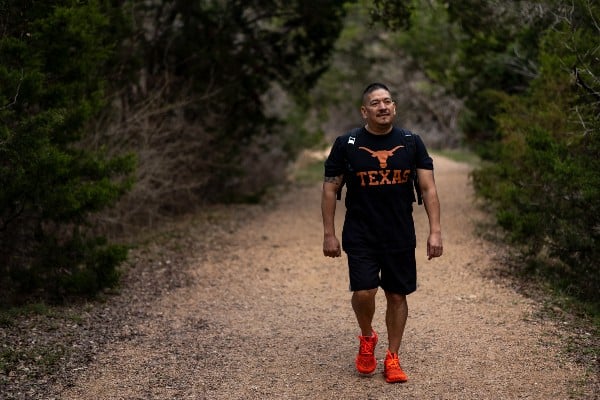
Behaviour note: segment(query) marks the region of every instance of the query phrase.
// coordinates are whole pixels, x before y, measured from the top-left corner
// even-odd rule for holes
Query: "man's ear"
[[[367,117],[367,111],[365,107],[363,106],[361,106],[360,111],[363,119],[366,119]]]

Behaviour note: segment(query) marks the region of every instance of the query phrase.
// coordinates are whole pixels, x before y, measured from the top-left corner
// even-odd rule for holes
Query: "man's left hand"
[[[431,260],[432,258],[439,257],[443,254],[443,250],[441,233],[430,233],[427,243],[427,252],[428,260]]]

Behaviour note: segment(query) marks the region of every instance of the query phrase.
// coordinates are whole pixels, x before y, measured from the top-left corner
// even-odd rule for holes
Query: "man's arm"
[[[427,251],[428,259],[441,256],[443,252],[440,216],[440,204],[434,179],[433,170],[417,169],[418,178],[424,204],[428,216],[430,231],[427,243]]]
[[[342,181],[342,175],[335,177],[325,177],[323,184],[321,206],[324,232],[323,251],[324,255],[328,257],[341,257],[341,248],[340,243],[335,234],[335,227],[336,195]]]

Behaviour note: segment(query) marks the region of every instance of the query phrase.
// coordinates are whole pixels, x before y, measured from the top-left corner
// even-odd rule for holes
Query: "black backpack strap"
[[[401,131],[404,137],[411,160],[412,167],[411,168],[411,175],[414,187],[416,194],[416,199],[419,206],[423,203],[422,199],[422,195],[419,183],[417,171],[416,160],[417,155],[415,137],[410,131],[402,129]]]
[[[349,149],[353,148],[357,137],[362,128],[355,128],[345,134],[348,135],[348,140],[346,145],[345,158],[345,166],[346,170],[342,178],[342,180],[336,194],[337,200],[341,200],[342,189],[345,183],[346,179],[346,173],[348,173],[351,168],[347,156]]]

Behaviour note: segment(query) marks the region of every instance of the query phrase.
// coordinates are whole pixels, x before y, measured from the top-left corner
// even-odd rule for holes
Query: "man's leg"
[[[378,341],[377,333],[371,328],[375,310],[375,296],[378,290],[376,289],[355,291],[352,296],[352,306],[356,316],[361,332],[359,338],[360,342],[358,354],[355,361],[358,372],[365,374],[369,374],[376,370],[377,362],[374,352]]]
[[[386,291],[387,306],[386,313],[386,323],[388,331],[389,346],[384,361],[384,374],[385,378],[388,383],[406,382],[409,379],[401,368],[398,353],[401,343],[408,315],[408,309],[406,296]]]
[[[388,330],[389,348],[390,352],[397,354],[399,350],[401,343],[408,315],[408,309],[406,296],[386,291],[385,293],[387,301],[386,318],[387,332]]]
[[[351,299],[352,307],[355,313],[362,336],[369,336],[373,333],[372,324],[375,311],[375,296],[378,290],[376,287],[375,289],[354,291]]]

